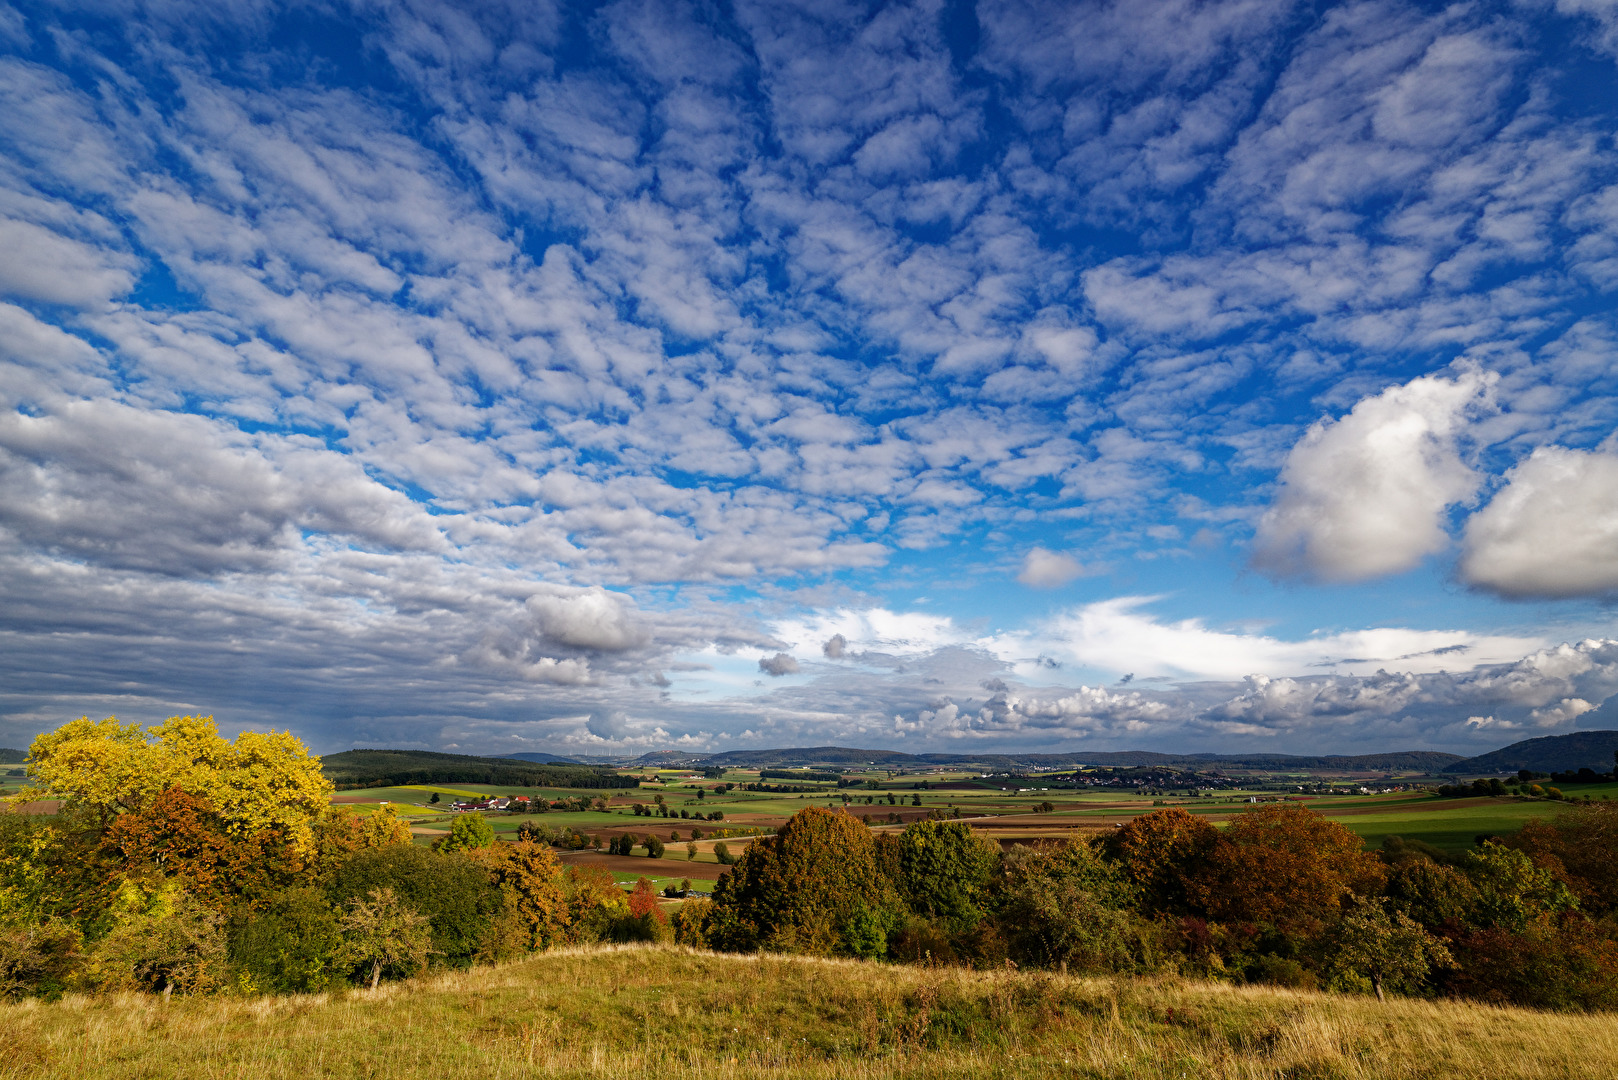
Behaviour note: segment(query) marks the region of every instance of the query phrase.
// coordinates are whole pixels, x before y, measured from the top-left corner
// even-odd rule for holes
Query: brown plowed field
[[[730,868],[713,862],[688,862],[681,851],[678,856],[653,859],[642,856],[621,856],[586,850],[582,851],[558,853],[561,863],[578,865],[597,865],[618,873],[631,873],[652,877],[678,877],[711,882],[719,879]]]

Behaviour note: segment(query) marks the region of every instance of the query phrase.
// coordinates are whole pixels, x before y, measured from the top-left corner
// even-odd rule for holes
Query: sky
[[[610,755],[832,744],[920,752],[1483,750],[1618,721],[1618,7],[1610,0],[1497,2],[728,2],[0,0],[0,745],[18,746],[76,716],[213,714],[225,730],[289,728],[319,753],[363,747]]]

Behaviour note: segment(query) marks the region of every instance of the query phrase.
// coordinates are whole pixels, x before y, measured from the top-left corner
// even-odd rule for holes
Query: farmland
[[[1227,786],[1194,793],[1184,788],[1159,787],[1140,790],[1100,783],[1077,785],[1041,777],[988,777],[959,769],[891,776],[880,770],[842,773],[843,783],[763,781],[798,789],[782,792],[744,790],[761,782],[757,770],[734,770],[705,778],[684,770],[624,771],[643,778],[640,787],[597,792],[474,784],[401,786],[340,792],[334,799],[366,814],[387,802],[410,823],[419,843],[427,843],[448,831],[452,801],[523,795],[549,802],[600,794],[607,810],[554,810],[541,814],[490,813],[496,836],[510,840],[526,820],[560,831],[574,830],[605,845],[616,836],[654,834],[668,846],[657,874],[642,866],[643,855],[612,856],[589,849],[565,853],[564,861],[603,863],[619,881],[630,882],[644,873],[659,887],[690,878],[695,889],[706,889],[723,871],[713,852],[715,832],[750,833],[771,830],[808,805],[844,808],[883,831],[935,814],[961,818],[981,834],[1005,844],[1097,834],[1165,805],[1181,806],[1219,826],[1255,804],[1251,800],[1294,799],[1349,828],[1375,848],[1390,834],[1455,851],[1473,846],[1479,836],[1511,833],[1528,821],[1561,813],[1571,802],[1522,797],[1440,798],[1423,789],[1439,782],[1431,778],[1249,775],[1224,779]],[[1570,798],[1607,799],[1618,793],[1618,784],[1599,784],[1570,789]],[[725,838],[734,854],[746,840],[735,835]],[[699,832],[694,861],[684,847]],[[635,815],[637,802],[657,816]],[[719,811],[723,821],[697,820]]]

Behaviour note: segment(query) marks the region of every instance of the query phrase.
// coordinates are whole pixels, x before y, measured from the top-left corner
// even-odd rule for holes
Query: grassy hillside
[[[125,1078],[478,1077],[483,1080],[529,1077],[783,1078],[1020,1077],[1166,1078],[1526,1078],[1618,1075],[1618,1032],[1609,1017],[1545,1014],[1451,1003],[1352,997],[1164,980],[1091,980],[1054,975],[891,967],[844,962],[709,955],[665,947],[548,953],[520,963],[385,986],[380,992],[269,999],[78,998],[0,1006],[0,1077]]]

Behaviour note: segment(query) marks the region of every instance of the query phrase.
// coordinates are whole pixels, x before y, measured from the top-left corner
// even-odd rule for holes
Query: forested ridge
[[[339,788],[354,788],[430,784],[465,783],[554,788],[633,788],[639,780],[614,771],[576,764],[531,763],[517,759],[484,757],[409,750],[355,749],[321,757],[322,772]]]
[[[1093,840],[998,847],[939,811],[898,831],[873,829],[850,813],[810,807],[746,848],[707,898],[664,911],[645,878],[627,894],[601,866],[562,865],[549,842],[498,842],[484,817],[465,813],[432,848],[417,846],[389,806],[364,817],[330,803],[331,780],[290,734],[246,732],[226,742],[207,718],[177,717],[155,728],[79,719],[33,743],[28,797],[62,799],[59,815],[0,815],[0,995],[136,990],[170,994],[249,994],[323,990],[593,942],[672,942],[736,953],[784,953],[1003,970],[1009,966],[1118,975],[1168,974],[1369,994],[1449,997],[1570,1010],[1618,1008],[1618,807],[1591,801],[1455,855],[1390,837],[1373,853],[1349,830],[1298,803],[1259,804],[1221,829],[1178,806],[1147,813]]]

